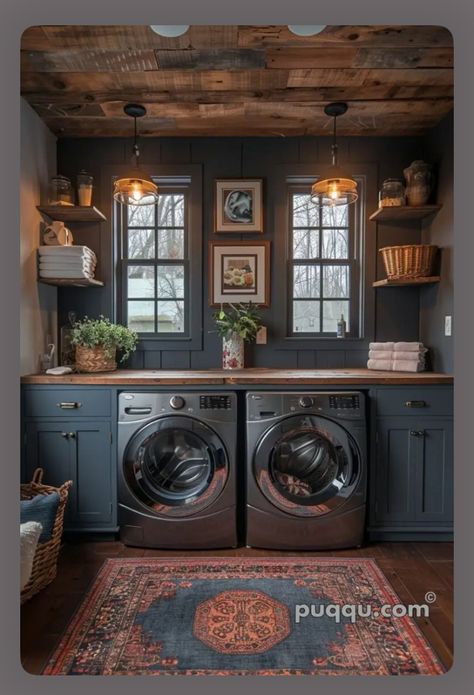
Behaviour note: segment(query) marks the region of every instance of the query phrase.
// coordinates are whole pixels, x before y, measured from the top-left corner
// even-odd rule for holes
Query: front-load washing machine
[[[362,392],[273,393],[250,392],[246,399],[247,466],[246,495],[246,541],[248,546],[293,550],[332,549],[360,546],[363,540],[366,508],[367,458],[365,397]]]
[[[236,451],[237,405],[235,393],[195,393],[123,392],[119,394],[118,413],[118,516],[121,540],[128,545],[153,548],[204,549],[237,546],[235,455]]]

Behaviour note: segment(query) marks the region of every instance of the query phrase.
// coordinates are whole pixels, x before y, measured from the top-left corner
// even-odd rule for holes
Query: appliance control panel
[[[360,400],[358,394],[351,394],[347,395],[343,394],[334,394],[329,396],[329,405],[330,409],[337,410],[358,410],[360,407]]]
[[[228,395],[215,394],[210,395],[209,394],[205,395],[201,395],[199,399],[199,406],[201,410],[228,410],[232,407],[231,401],[231,397]]]
[[[247,421],[271,420],[283,416],[300,413],[319,415],[340,419],[356,420],[365,418],[365,409],[364,394],[360,392],[342,392],[325,392],[293,393],[289,392],[265,393],[248,393],[247,398]]]

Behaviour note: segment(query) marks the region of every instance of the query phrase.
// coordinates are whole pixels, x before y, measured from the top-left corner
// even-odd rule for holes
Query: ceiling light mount
[[[314,36],[320,33],[325,29],[327,25],[288,25],[288,29],[294,34],[298,36],[308,37],[309,36]]]
[[[152,31],[161,36],[167,38],[175,38],[183,35],[187,32],[191,25],[149,25]]]

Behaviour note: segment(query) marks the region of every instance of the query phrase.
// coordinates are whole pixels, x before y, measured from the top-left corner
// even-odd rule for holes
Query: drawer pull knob
[[[69,436],[70,435],[66,432],[61,432],[61,435],[62,437],[67,439]]]
[[[423,400],[410,400],[405,403],[406,407],[411,408],[423,408],[427,406],[426,402]]]
[[[58,407],[62,409],[77,409],[83,406],[81,402],[59,402],[61,403],[57,403],[57,407]]]
[[[76,434],[75,432],[71,432],[69,433],[68,434],[68,438],[74,439],[76,438]]]
[[[418,437],[424,437],[425,434],[424,431],[419,431],[411,430],[410,433],[411,436]]]

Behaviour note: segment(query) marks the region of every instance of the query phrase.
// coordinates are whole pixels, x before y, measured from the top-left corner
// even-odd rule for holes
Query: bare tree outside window
[[[290,272],[292,296],[290,306],[290,330],[292,335],[299,334],[332,335],[336,333],[337,322],[343,314],[350,332],[351,301],[351,285],[354,260],[351,256],[351,238],[349,206],[325,206],[312,202],[309,190],[296,190],[291,186],[290,191]]]
[[[163,190],[156,206],[128,206],[123,233],[124,262],[126,266],[125,285],[127,325],[140,333],[149,334],[183,334],[186,329],[187,257],[186,228],[186,194],[181,191]]]

